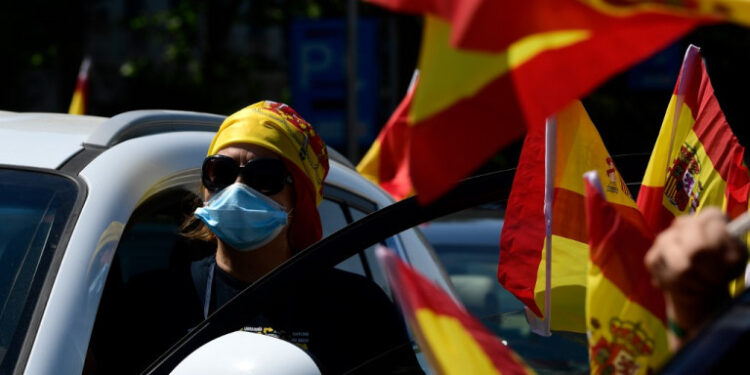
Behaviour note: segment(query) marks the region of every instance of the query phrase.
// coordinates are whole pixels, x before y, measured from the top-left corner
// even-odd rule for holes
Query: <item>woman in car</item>
[[[312,127],[287,105],[263,100],[241,110],[225,119],[212,142],[202,168],[203,204],[183,226],[184,234],[191,239],[210,243],[216,251],[209,256],[178,267],[161,282],[151,277],[128,284],[130,331],[149,332],[149,338],[127,332],[129,346],[139,352],[131,362],[140,370],[190,330],[249,285],[294,255],[321,238],[322,232],[317,206],[322,201],[322,187],[329,167],[325,144]],[[341,373],[356,369],[367,372],[385,373],[420,372],[402,321],[394,306],[378,286],[366,278],[330,268],[295,286],[292,292],[270,298],[257,316],[252,316],[238,329],[274,336],[296,344],[311,355],[324,373]],[[156,308],[148,310],[136,307],[143,304]]]

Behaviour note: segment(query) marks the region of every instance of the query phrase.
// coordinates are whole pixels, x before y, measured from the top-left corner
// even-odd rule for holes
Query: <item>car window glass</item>
[[[328,199],[324,199],[318,207],[318,210],[320,214],[323,233],[323,238],[342,228],[348,224],[345,214],[340,204]]]
[[[458,296],[469,311],[476,317],[492,332],[503,340],[533,368],[540,373],[588,373],[588,346],[585,334],[554,332],[551,337],[543,337],[531,332],[525,316],[524,305],[512,294],[503,288],[497,280],[497,268],[499,257],[499,240],[503,222],[503,211],[501,206],[489,205],[463,211],[423,224],[420,228],[438,256],[450,279]]]
[[[385,274],[379,264],[375,256],[375,246],[372,246],[364,250],[365,258],[371,272],[372,279],[382,288],[387,292],[390,290],[388,286]],[[356,208],[351,207],[349,208],[353,221],[356,221],[366,216],[366,213]]]
[[[321,218],[323,230],[323,236],[325,237],[342,228],[348,224],[345,213],[341,204],[325,198],[321,203],[318,208]],[[336,268],[361,275],[366,274],[360,258],[357,254],[341,262]]]
[[[65,177],[36,172],[0,169],[0,220],[3,224],[0,228],[0,373],[9,373],[16,361],[35,303],[52,256],[63,236],[63,231],[76,201],[78,189],[73,181]]]

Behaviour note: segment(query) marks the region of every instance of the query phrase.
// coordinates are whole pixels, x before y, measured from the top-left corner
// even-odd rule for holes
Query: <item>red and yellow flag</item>
[[[654,237],[639,211],[633,209],[633,203],[626,205],[608,201],[604,194],[596,172],[586,175],[586,219],[589,235],[590,255],[588,268],[586,302],[586,321],[589,340],[591,374],[629,375],[634,374],[652,374],[663,364],[670,354],[667,341],[665,304],[663,294],[650,283],[651,277],[643,262],[643,258],[653,242]]]
[[[407,115],[413,98],[414,90],[418,80],[418,70],[413,76],[406,95],[391,116],[368,151],[357,166],[357,170],[365,177],[380,186],[398,200],[408,197],[414,193],[409,172],[408,146],[410,137],[407,121]]]
[[[714,22],[718,19],[711,13],[689,12],[682,9],[671,11],[630,6],[614,11],[579,0],[534,0],[516,1],[480,0],[368,0],[395,10],[426,14],[418,68],[422,74],[409,113],[409,123],[412,129],[408,153],[411,179],[421,201],[432,200],[446,191],[458,180],[468,175],[504,146],[521,137],[526,128],[543,127],[546,117],[564,108],[570,101],[583,96],[609,77],[640,61],[701,23]],[[594,1],[605,4],[621,2]]]
[[[500,257],[498,271],[498,281],[519,299],[538,317],[546,317],[549,310],[548,329],[585,333],[584,305],[588,251],[588,237],[585,224],[584,185],[581,176],[587,171],[596,169],[606,183],[607,200],[637,209],[624,182],[616,168],[597,131],[580,102],[576,101],[556,115],[556,131],[547,132],[549,148],[545,144],[545,132],[541,129],[530,129],[524,144],[508,202],[500,242]],[[545,179],[545,158],[549,162],[551,172]],[[545,196],[545,180],[551,193]],[[551,208],[545,216],[545,205]],[[549,308],[545,302],[551,300]]]
[[[378,258],[384,266],[390,285],[396,296],[402,311],[422,351],[436,374],[513,374],[524,375],[533,374],[532,370],[525,365],[523,361],[446,293],[402,261],[391,251],[381,247],[377,252]]]
[[[748,187],[750,183],[750,176],[743,162],[744,148],[734,135],[718,103],[698,47],[691,45],[686,53],[680,75],[668,107],[638,195],[638,205],[652,231],[657,233],[666,228],[676,216],[700,211],[704,207],[712,205],[723,207],[730,217],[735,217],[748,209]]]
[[[82,62],[77,78],[75,89],[70,105],[68,113],[73,114],[82,115],[87,113],[88,99],[88,75],[91,64],[91,59],[87,56]]]

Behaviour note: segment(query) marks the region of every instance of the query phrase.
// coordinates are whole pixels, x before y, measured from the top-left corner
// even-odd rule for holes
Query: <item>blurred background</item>
[[[367,3],[350,0],[211,0],[75,0],[60,2],[31,0],[4,2],[0,5],[0,45],[3,51],[0,61],[0,110],[21,111],[67,112],[74,89],[78,70],[85,56],[90,58],[88,115],[111,116],[132,109],[177,109],[227,114],[264,98],[288,103],[317,128],[328,143],[358,162],[404,94],[418,60],[422,18],[392,13]],[[750,144],[750,116],[747,112],[750,81],[750,30],[731,25],[702,27],[637,66],[609,80],[583,101],[612,155],[651,153],[686,47],[691,43],[701,46],[717,96],[733,129],[744,145]],[[479,171],[515,166],[521,142],[502,150]],[[630,168],[621,168],[626,181],[641,179],[647,156]],[[347,124],[353,124],[353,136],[347,138]]]

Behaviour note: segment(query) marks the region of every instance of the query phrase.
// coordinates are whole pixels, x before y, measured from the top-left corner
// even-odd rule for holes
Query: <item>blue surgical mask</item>
[[[206,202],[205,206],[196,209],[194,215],[203,221],[217,237],[234,248],[241,251],[248,251],[256,249],[268,243],[278,235],[287,223],[287,213],[280,204],[242,183],[234,183],[221,190],[213,197]]]

